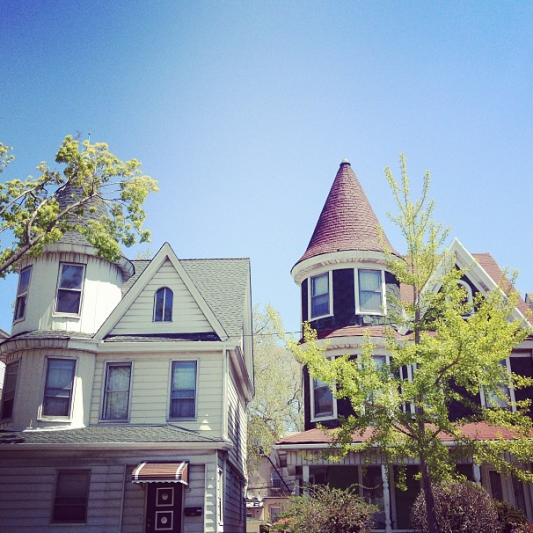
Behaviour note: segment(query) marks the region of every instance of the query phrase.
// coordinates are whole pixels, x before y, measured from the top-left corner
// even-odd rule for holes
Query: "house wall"
[[[12,335],[24,332],[38,330],[58,330],[94,334],[121,299],[122,274],[118,266],[105,260],[81,253],[65,252],[59,253],[46,253],[35,258],[27,259],[22,263],[21,268],[31,265],[32,268],[25,318],[14,323],[12,329]],[[86,265],[81,307],[80,316],[63,314],[55,312],[56,296],[60,266],[61,262],[74,263]]]
[[[216,466],[216,454],[211,451],[174,452],[169,456],[168,452],[156,451],[134,454],[130,452],[65,452],[60,455],[47,453],[27,454],[20,459],[13,455],[0,457],[0,533],[65,532],[74,533],[78,531],[85,533],[145,533],[146,484],[131,483],[131,474],[136,465],[145,460],[189,460],[189,485],[184,491],[183,507],[202,507],[202,515],[193,517],[183,516],[183,533],[215,532],[217,526],[212,519],[215,514],[215,499],[205,497],[206,471],[214,471]],[[86,523],[78,525],[68,524],[51,524],[57,470],[86,469],[90,470],[90,484]]]
[[[164,353],[150,352],[154,345],[147,343],[147,353],[135,354],[124,353],[97,355],[94,376],[94,392],[92,397],[90,421],[94,424],[100,420],[102,405],[102,393],[105,377],[105,366],[107,362],[132,361],[132,379],[130,397],[130,424],[159,424],[168,422],[170,398],[170,381],[172,361],[185,361],[194,360],[198,361],[197,374],[197,420],[172,420],[187,429],[196,430],[219,436],[222,434],[223,386],[224,363],[222,351],[209,353],[187,352]]]
[[[120,335],[149,333],[189,333],[212,332],[213,330],[208,321],[183,281],[176,271],[171,262],[167,259],[146,286],[111,332],[112,335]],[[169,287],[173,292],[173,313],[172,322],[153,322],[155,292],[162,287]]]

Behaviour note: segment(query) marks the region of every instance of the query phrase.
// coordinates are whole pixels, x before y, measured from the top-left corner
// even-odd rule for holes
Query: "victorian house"
[[[407,293],[388,269],[382,243],[383,238],[394,255],[400,256],[389,243],[386,236],[380,237],[377,218],[349,162],[344,160],[340,166],[308,246],[291,271],[294,280],[301,290],[301,317],[317,331],[318,339],[327,344],[327,358],[348,354],[355,356],[360,353],[364,335],[368,334],[375,347],[374,358],[378,365],[388,365],[390,356],[385,346],[386,326],[391,322],[388,317],[391,295],[407,297]],[[380,509],[374,516],[376,531],[391,532],[409,531],[410,508],[420,489],[419,481],[412,477],[419,470],[415,460],[407,466],[408,491],[399,490],[396,483],[398,472],[396,465],[384,466],[378,459],[367,465],[359,454],[351,452],[340,460],[329,461],[324,454],[332,440],[319,426],[330,428],[339,426],[339,417],[354,414],[350,401],[336,398],[326,383],[312,378],[304,367],[303,376],[305,400],[305,431],[282,439],[276,446],[281,473],[286,481],[295,482],[301,493],[309,483],[327,483],[340,489],[357,484],[361,495]],[[466,458],[456,468],[468,478],[479,482],[496,498],[507,501],[523,510],[529,519],[533,519],[533,488],[500,474],[486,464],[478,465]],[[451,246],[459,268],[475,265],[461,281],[470,299],[475,292],[483,293],[497,286],[503,274],[490,254],[472,254],[456,239]],[[511,371],[533,377],[533,335],[515,349],[505,363]],[[533,391],[529,389],[508,390],[511,400],[532,397]],[[498,437],[491,427],[478,428],[478,438],[491,439]],[[526,303],[522,300],[515,311],[516,317],[525,317],[527,310]],[[406,366],[404,379],[410,380],[412,370]],[[478,396],[477,401],[483,404],[484,398]]]
[[[248,259],[179,259],[168,243],[150,260],[121,260],[115,263],[97,256],[82,235],[70,231],[56,244],[48,245],[42,255],[25,258],[21,263],[11,336],[0,342],[0,358],[6,365],[0,424],[0,532],[160,532],[189,533],[245,531],[246,404],[253,396],[253,373],[250,268]]]

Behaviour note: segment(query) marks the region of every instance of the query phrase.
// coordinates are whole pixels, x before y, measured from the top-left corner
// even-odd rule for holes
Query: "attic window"
[[[168,322],[172,321],[173,294],[172,290],[167,287],[162,287],[156,291],[155,295],[154,304],[154,315],[153,322]]]

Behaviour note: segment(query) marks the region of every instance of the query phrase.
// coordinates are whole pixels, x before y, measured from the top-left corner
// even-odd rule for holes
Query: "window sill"
[[[330,415],[326,415],[315,417],[311,417],[310,421],[313,422],[319,422],[317,423],[324,421],[336,420],[337,418],[338,417],[334,414]]]
[[[183,417],[181,418],[167,418],[167,422],[171,423],[178,422],[197,422],[197,418],[196,417],[194,418]]]
[[[55,318],[60,318],[64,317],[68,318],[81,319],[81,314],[79,313],[74,313],[58,312],[56,311],[52,313],[52,317]]]
[[[314,321],[325,318],[333,317],[334,315],[330,313],[331,314],[316,316],[318,317],[311,317],[309,318],[309,322]]]
[[[99,419],[98,422],[100,424],[126,424],[130,423],[130,419]]]

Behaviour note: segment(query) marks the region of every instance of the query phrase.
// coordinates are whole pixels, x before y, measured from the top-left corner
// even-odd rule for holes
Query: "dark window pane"
[[[55,522],[67,522],[84,523],[86,520],[89,485],[89,471],[72,471],[70,472],[61,472],[58,474],[52,520]]]
[[[81,292],[75,291],[71,291],[60,289],[58,290],[57,307],[57,311],[67,313],[77,314],[79,313],[81,298]]]
[[[76,289],[81,290],[82,286],[83,277],[83,273],[84,267],[81,265],[73,265],[67,264],[62,266],[62,270],[60,284],[60,288],[69,289]]]

